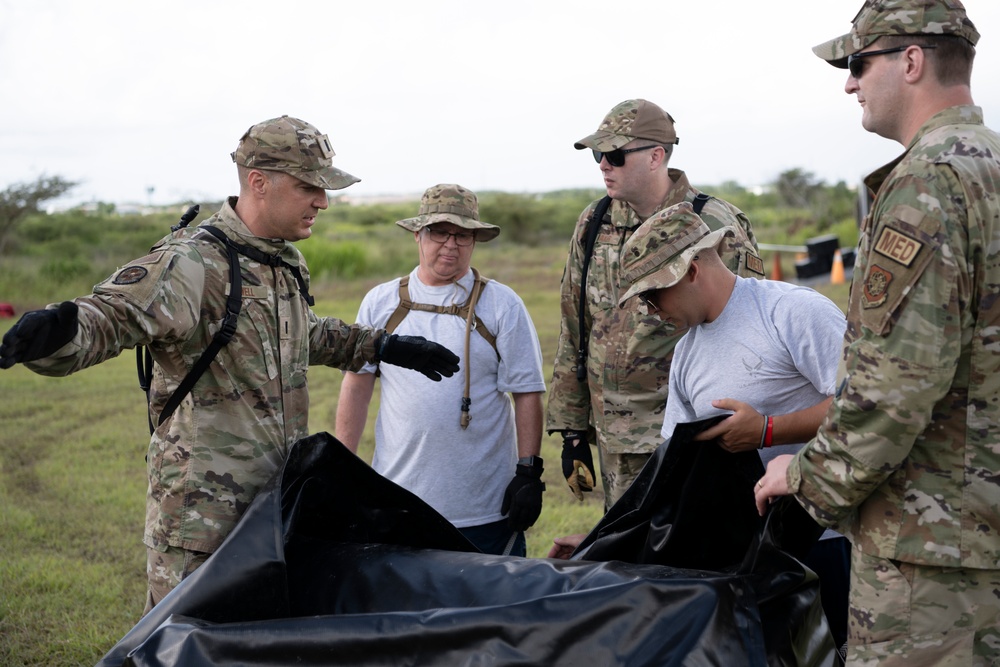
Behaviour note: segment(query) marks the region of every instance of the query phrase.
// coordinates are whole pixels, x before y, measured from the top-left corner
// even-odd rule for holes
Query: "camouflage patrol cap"
[[[624,283],[632,286],[619,298],[619,307],[623,307],[629,299],[646,291],[671,287],[686,274],[694,258],[700,250],[716,247],[726,235],[733,235],[733,227],[723,227],[714,231],[695,213],[691,202],[682,202],[662,210],[642,224],[623,246],[621,257],[621,273]]]
[[[975,47],[980,36],[959,0],[867,0],[852,22],[852,28],[849,33],[814,47],[813,53],[838,68],[847,69],[847,57],[859,52],[883,36],[916,35],[952,35],[963,37]]]
[[[479,210],[477,197],[473,192],[457,184],[438,184],[427,189],[422,196],[418,216],[397,221],[396,224],[409,231],[418,232],[425,227],[440,222],[447,222],[466,229],[474,230],[476,241],[487,242],[496,238],[500,233],[500,227],[479,220]]]
[[[604,152],[615,150],[624,146],[635,139],[645,139],[660,144],[675,144],[679,143],[674,126],[674,119],[656,104],[643,99],[632,99],[619,103],[605,116],[597,131],[575,143],[574,147],[579,150],[586,148]]]
[[[236,150],[230,155],[237,165],[255,169],[277,171],[287,173],[311,185],[330,190],[342,189],[361,180],[332,166],[332,158],[335,154],[326,135],[310,124],[284,114],[279,118],[270,119],[252,126],[243,135]]]

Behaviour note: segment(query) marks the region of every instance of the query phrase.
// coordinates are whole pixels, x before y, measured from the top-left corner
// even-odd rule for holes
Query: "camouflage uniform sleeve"
[[[197,324],[205,279],[205,268],[200,253],[189,245],[156,251],[131,262],[96,287],[92,295],[74,299],[79,308],[79,329],[75,338],[55,355],[26,364],[33,371],[43,375],[64,376],[114,358],[124,350],[159,341],[182,341]]]
[[[590,420],[590,393],[588,383],[578,381],[576,372],[579,343],[579,306],[583,248],[581,241],[588,221],[596,202],[584,210],[578,221],[572,237],[561,283],[560,298],[561,318],[560,331],[546,411],[546,430],[553,431],[569,429],[587,430]],[[589,331],[591,323],[587,321],[584,328]]]
[[[350,371],[360,371],[366,363],[374,363],[376,355],[376,342],[382,334],[383,330],[357,324],[349,325],[341,320],[333,317],[320,317],[310,310],[309,315],[309,336],[310,346],[309,361],[310,365],[324,365]]]
[[[962,232],[966,218],[960,186],[947,167],[933,167],[936,177],[905,175],[882,187],[885,196],[873,214],[874,228],[870,234],[862,229],[862,247],[851,291],[846,342],[840,368],[835,400],[816,438],[791,461],[786,479],[802,504],[820,523],[850,528],[849,523],[840,523],[875,492],[890,495],[889,505],[903,507],[901,493],[908,493],[907,502],[921,502],[922,492],[884,483],[913,454],[916,440],[939,437],[925,432],[937,407],[952,388],[956,375],[968,371],[969,360],[963,350],[963,331],[971,331],[970,286],[960,264],[967,255],[966,240]],[[931,503],[948,504],[956,486],[943,474],[939,493]],[[895,518],[884,516],[884,539],[891,539]]]

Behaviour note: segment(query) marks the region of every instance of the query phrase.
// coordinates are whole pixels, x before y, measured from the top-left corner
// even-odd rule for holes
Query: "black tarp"
[[[679,427],[669,448],[660,448],[632,487],[591,532],[571,561],[480,554],[451,524],[415,496],[378,475],[327,433],[316,434],[295,444],[283,468],[262,491],[220,549],[137,624],[98,664],[102,667],[125,665],[495,665],[834,665],[834,647],[820,606],[818,579],[797,561],[822,532],[791,498],[774,503],[764,526],[754,510],[751,487],[764,471],[755,452],[731,456],[716,446],[689,441],[703,423]]]

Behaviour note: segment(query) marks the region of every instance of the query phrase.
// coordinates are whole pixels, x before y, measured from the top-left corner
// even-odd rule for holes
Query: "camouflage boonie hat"
[[[686,274],[694,258],[700,250],[716,247],[726,235],[733,235],[734,229],[728,226],[714,231],[695,213],[691,202],[680,202],[661,211],[643,223],[625,243],[622,249],[620,270],[624,283],[632,286],[619,298],[619,307],[623,307],[629,299],[646,291],[671,287]]]
[[[849,33],[814,47],[813,53],[838,68],[847,69],[847,57],[859,52],[883,36],[916,35],[953,35],[963,37],[975,47],[980,36],[959,0],[867,0],[852,22],[852,28]]]
[[[473,192],[457,184],[438,184],[427,189],[422,196],[418,216],[397,221],[396,224],[409,231],[418,232],[425,227],[440,222],[447,222],[466,229],[474,230],[476,241],[487,242],[496,238],[500,233],[500,227],[479,220],[479,210],[477,197]]]
[[[250,127],[241,138],[236,151],[230,155],[237,165],[255,169],[277,171],[287,173],[311,185],[328,190],[342,189],[361,180],[332,166],[332,158],[335,154],[327,136],[310,124],[284,114],[279,118],[267,120]]]
[[[574,147],[579,150],[586,148],[604,152],[608,152],[622,147],[636,139],[645,139],[660,144],[675,144],[679,143],[674,126],[674,119],[657,105],[643,99],[631,99],[616,105],[603,120],[597,131],[575,143]]]

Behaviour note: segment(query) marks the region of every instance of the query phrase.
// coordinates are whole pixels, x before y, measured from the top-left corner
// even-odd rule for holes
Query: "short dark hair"
[[[973,62],[975,55],[975,47],[963,37],[952,35],[895,35],[884,36],[877,40],[879,48],[892,48],[906,46],[911,44],[918,45],[926,44],[936,46],[931,50],[925,50],[931,64],[931,68],[941,85],[970,85]]]

